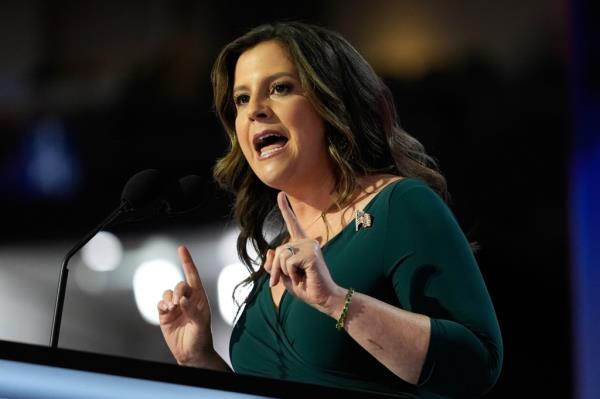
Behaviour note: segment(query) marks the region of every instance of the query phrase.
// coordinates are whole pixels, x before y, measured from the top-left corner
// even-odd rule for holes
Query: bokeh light
[[[123,256],[123,247],[118,237],[111,233],[106,231],[101,231],[82,248],[82,258],[85,264],[91,269],[95,271],[108,271],[116,269],[119,265]]]
[[[170,261],[163,259],[155,259],[141,263],[135,272],[133,278],[133,288],[135,300],[138,309],[144,320],[151,324],[155,325],[159,325],[159,317],[157,308],[157,304],[161,299],[166,287],[174,287],[178,282],[183,280],[184,276],[180,268]]]
[[[238,306],[233,299],[232,294],[237,284],[238,284],[250,275],[247,270],[240,262],[226,265],[220,272],[217,283],[218,297],[218,307],[222,318],[230,325],[234,325],[234,320],[238,310]],[[251,290],[251,285],[242,286],[235,292],[236,296],[237,302],[241,303]]]

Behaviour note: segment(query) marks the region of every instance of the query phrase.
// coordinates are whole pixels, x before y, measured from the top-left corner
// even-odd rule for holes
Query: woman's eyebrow
[[[298,76],[296,74],[289,72],[279,72],[270,75],[264,78],[263,80],[271,82],[272,81],[285,76],[290,77],[298,80]],[[233,94],[234,93],[238,91],[248,90],[248,87],[245,85],[237,85],[239,86],[234,86],[233,90]]]

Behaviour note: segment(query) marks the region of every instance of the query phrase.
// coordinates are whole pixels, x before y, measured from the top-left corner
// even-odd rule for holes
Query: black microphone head
[[[203,196],[203,179],[196,175],[189,175],[179,179],[177,183],[172,186],[167,195],[168,213],[185,213],[197,207],[201,203]]]
[[[161,172],[155,169],[148,169],[139,172],[132,176],[125,185],[122,192],[121,197],[122,202],[126,203],[130,206],[135,209],[143,207],[162,197],[165,184],[165,180]]]

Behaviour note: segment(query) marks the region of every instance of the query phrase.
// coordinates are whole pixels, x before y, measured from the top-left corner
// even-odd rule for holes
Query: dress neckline
[[[389,183],[379,190],[368,202],[360,211],[366,213],[380,196],[382,194],[392,187],[401,182],[408,180],[414,180],[414,178],[407,177],[403,178],[400,178]],[[350,227],[355,221],[355,218],[351,218],[349,222],[336,234],[321,246],[322,251],[329,247],[329,244],[336,240],[347,231]]]
[[[284,305],[285,300],[288,295],[287,289],[284,290],[279,300],[279,304],[276,306],[273,296],[271,287],[266,283],[268,295],[275,318],[277,323],[281,323],[282,310]],[[402,182],[409,180],[416,180],[410,177],[406,177],[404,178],[400,178],[387,184],[377,192],[361,210],[366,213],[381,195],[392,187]],[[322,252],[329,248],[331,243],[335,241],[347,231],[354,222],[354,217],[335,235],[320,247]],[[269,276],[267,273],[264,280],[268,281]]]

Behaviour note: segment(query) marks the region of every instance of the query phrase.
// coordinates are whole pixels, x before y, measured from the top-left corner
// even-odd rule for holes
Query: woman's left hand
[[[264,268],[270,275],[270,287],[274,286],[281,280],[288,291],[298,298],[321,311],[326,312],[334,300],[345,296],[345,291],[334,282],[323,259],[319,242],[315,240],[308,238],[290,207],[285,192],[280,192],[277,198],[278,204],[287,227],[290,237],[289,242],[278,247],[274,250],[269,250]]]

